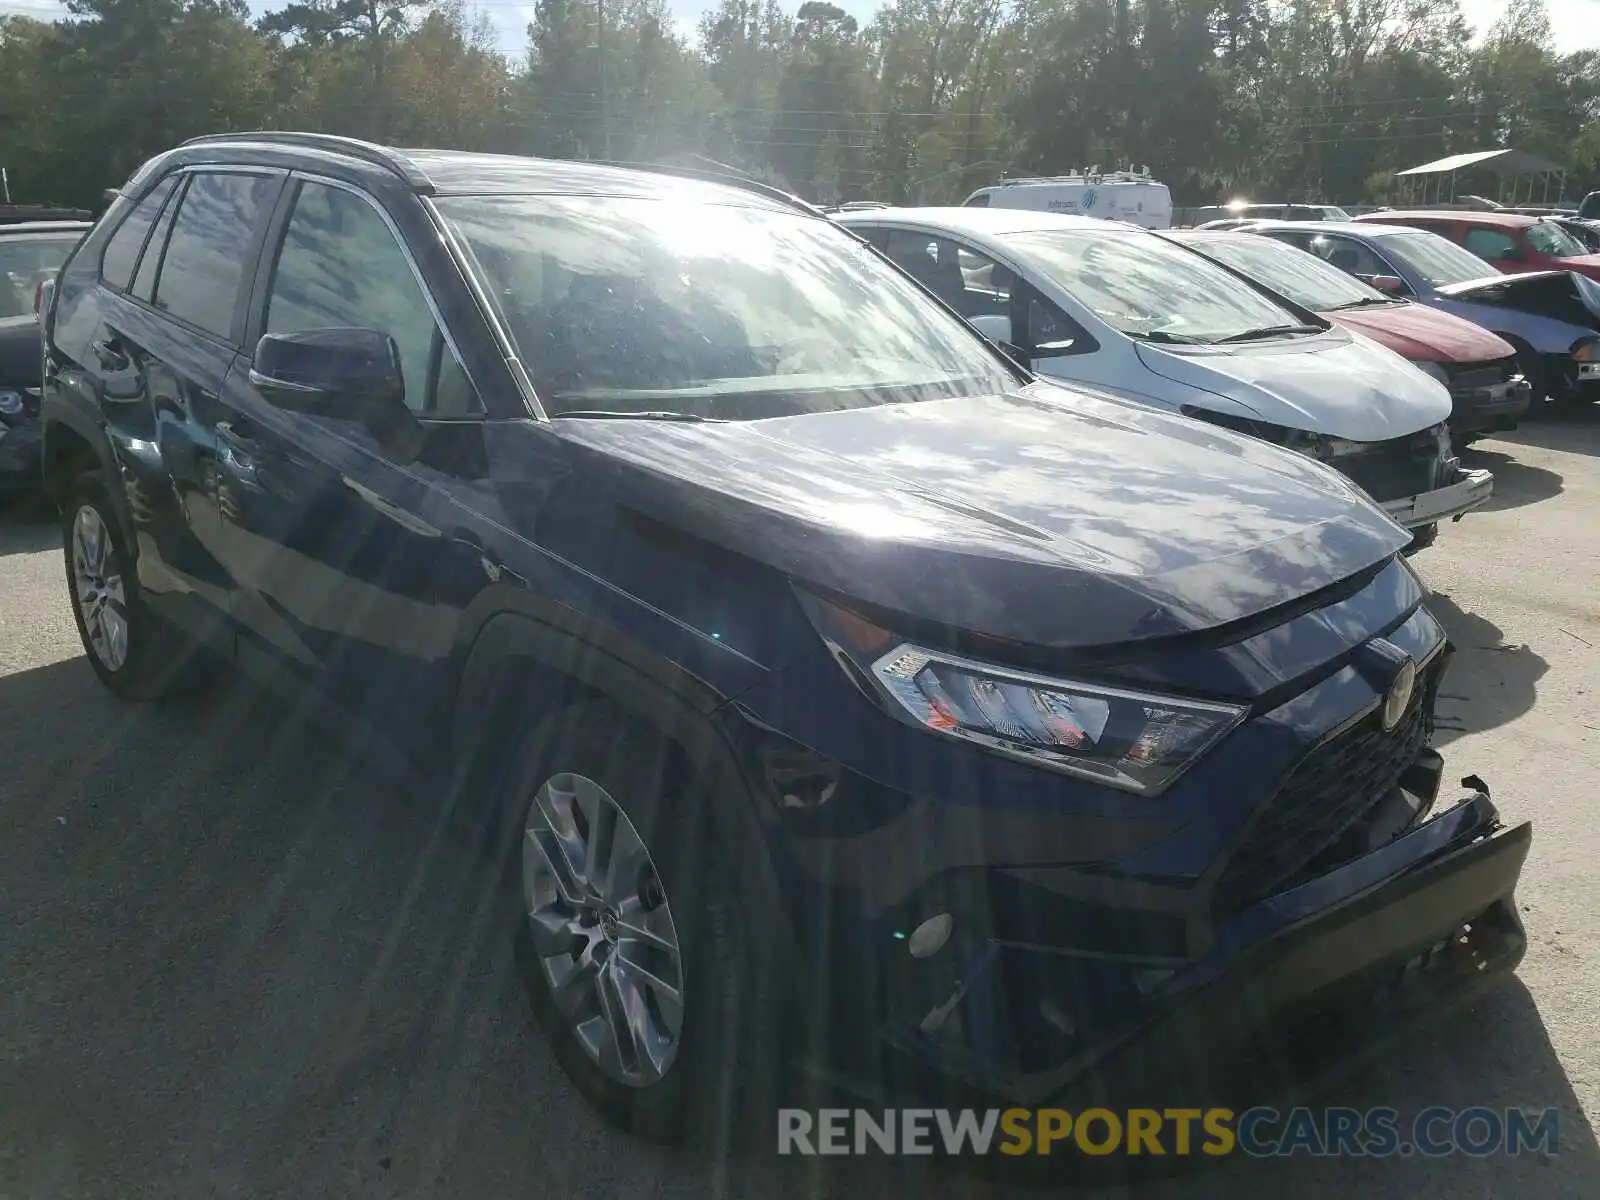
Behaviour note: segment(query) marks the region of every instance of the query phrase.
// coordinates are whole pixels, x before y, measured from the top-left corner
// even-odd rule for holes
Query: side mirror
[[[1403,296],[1409,291],[1404,280],[1397,276],[1383,275],[1366,276],[1366,281],[1375,289],[1389,296]]]
[[[990,340],[1002,346],[1011,344],[1012,338],[1011,322],[1007,316],[989,314],[971,317],[970,323],[981,333]]]
[[[1024,349],[1013,342],[1011,322],[1008,317],[992,314],[986,314],[970,318],[970,323],[1004,353],[1025,370],[1032,371],[1033,367],[1031,357]]]
[[[259,341],[249,379],[269,402],[288,411],[355,421],[367,427],[380,442],[391,445],[418,429],[414,415],[406,407],[403,374],[398,346],[390,335],[373,329],[332,327],[285,334],[266,334]]]

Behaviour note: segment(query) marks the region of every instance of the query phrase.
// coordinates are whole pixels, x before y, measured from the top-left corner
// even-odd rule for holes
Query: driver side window
[[[277,259],[267,301],[265,332],[290,333],[328,327],[356,327],[380,330],[393,337],[400,351],[406,405],[421,416],[463,417],[482,412],[481,403],[435,321],[410,263],[384,220],[366,199],[346,190],[308,181],[302,183]]]

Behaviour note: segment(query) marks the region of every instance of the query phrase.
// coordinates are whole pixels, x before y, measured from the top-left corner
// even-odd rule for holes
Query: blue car
[[[210,136],[141,167],[61,272],[44,316],[43,472],[61,510],[66,586],[90,667],[117,696],[148,700],[214,677],[217,660],[330,697],[434,774],[441,815],[484,832],[483,880],[540,1023],[576,1088],[614,1121],[653,1138],[698,1137],[744,1118],[769,1139],[777,1099],[817,1073],[872,1094],[977,1092],[1029,1104],[1136,1093],[1169,1105],[1261,1089],[1399,1034],[1513,969],[1525,946],[1513,897],[1531,829],[1504,825],[1482,786],[1446,786],[1428,738],[1450,648],[1401,552],[1408,535],[1340,474],[1315,461],[1221,428],[1034,379],[865,244],[817,212],[763,187],[576,163],[380,147],[316,134]]]
[[[1600,283],[1571,271],[1545,271],[1499,274],[1493,266],[1440,235],[1413,227],[1362,222],[1308,225],[1285,222],[1253,222],[1240,231],[1261,234],[1310,251],[1387,292],[1463,317],[1502,337],[1517,349],[1519,369],[1531,386],[1533,398],[1586,404],[1600,399]]]

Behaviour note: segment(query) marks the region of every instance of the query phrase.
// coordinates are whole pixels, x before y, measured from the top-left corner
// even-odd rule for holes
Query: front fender
[[[568,682],[618,704],[644,724],[661,732],[683,751],[696,774],[708,782],[704,794],[711,798],[711,821],[745,905],[760,904],[775,923],[785,955],[793,962],[797,943],[753,798],[718,710],[727,700],[675,665],[658,659],[647,662],[615,635],[587,636],[549,621],[550,612],[500,611],[482,621],[462,664],[450,728],[450,751],[462,786],[472,795],[493,768],[485,755],[473,752],[476,727],[489,720],[511,690],[550,687],[553,700]]]

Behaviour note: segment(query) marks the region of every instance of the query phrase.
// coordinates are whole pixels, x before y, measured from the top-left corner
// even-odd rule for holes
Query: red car
[[[1453,403],[1450,425],[1453,441],[1461,446],[1490,432],[1514,428],[1531,404],[1531,389],[1517,368],[1514,348],[1502,338],[1465,319],[1380,292],[1315,255],[1275,240],[1240,232],[1183,229],[1162,234],[1202,254],[1262,288],[1370,338],[1406,358],[1449,388]]]
[[[1416,227],[1440,234],[1486,261],[1502,273],[1513,274],[1544,270],[1570,270],[1600,281],[1600,254],[1590,253],[1580,241],[1554,221],[1541,217],[1511,213],[1464,211],[1418,211],[1400,210],[1364,214],[1357,221]]]

